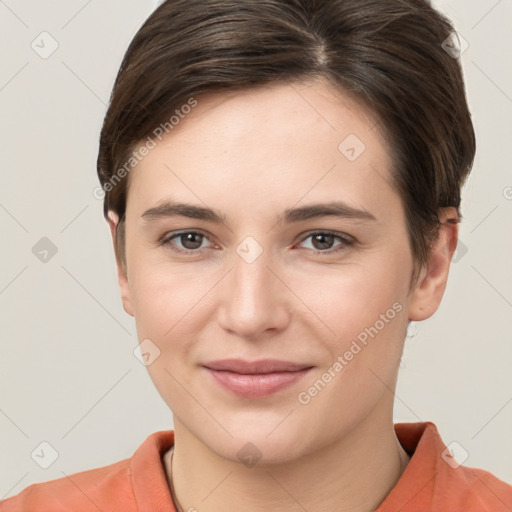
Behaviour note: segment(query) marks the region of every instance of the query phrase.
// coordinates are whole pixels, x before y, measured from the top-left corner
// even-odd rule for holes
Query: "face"
[[[373,120],[361,106],[325,82],[276,86],[231,94],[197,96],[197,106],[132,170],[126,210],[126,273],[118,272],[125,311],[135,316],[139,341],[150,340],[152,362],[147,366],[152,380],[175,416],[175,429],[184,429],[219,455],[237,461],[239,450],[250,441],[267,462],[286,462],[321,449],[344,438],[368,420],[387,421],[391,415],[394,386],[408,320],[421,320],[431,315],[438,306],[444,287],[424,284],[409,295],[409,283],[413,267],[402,204],[391,184],[390,152]],[[215,363],[226,359],[256,362],[269,359],[294,364],[296,371],[280,367],[244,367]],[[191,206],[179,210],[177,204]]]

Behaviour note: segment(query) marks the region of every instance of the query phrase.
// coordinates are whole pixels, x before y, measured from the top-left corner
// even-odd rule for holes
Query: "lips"
[[[305,369],[311,367],[311,365],[290,362],[272,359],[268,359],[250,362],[239,359],[224,359],[226,360],[213,361],[206,364],[204,366],[213,370],[228,371],[243,374],[261,374],[277,372],[291,372]]]
[[[255,361],[248,361],[237,359],[227,359],[209,362],[203,365],[213,379],[225,389],[239,396],[247,398],[264,398],[294,384],[312,369],[311,365],[271,359]]]

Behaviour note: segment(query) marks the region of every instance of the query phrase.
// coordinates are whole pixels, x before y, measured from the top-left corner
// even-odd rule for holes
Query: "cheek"
[[[174,267],[165,269],[163,265],[142,265],[142,260],[138,260],[141,264],[133,268],[132,293],[136,311],[135,319],[138,338],[141,342],[148,339],[156,346],[159,354],[147,368],[150,377],[163,399],[174,412],[185,411],[190,399],[182,390],[193,389],[193,383],[190,376],[194,343],[198,338],[202,323],[199,317],[201,313],[201,298],[204,294],[204,280],[192,279]]]
[[[320,326],[316,336],[326,350],[325,366],[321,369],[329,373],[324,376],[326,380],[332,379],[332,390],[338,389],[331,397],[348,391],[358,393],[363,389],[367,390],[365,397],[371,402],[384,386],[378,378],[390,385],[400,358],[407,321],[405,294],[409,274],[403,272],[405,261],[400,261],[398,253],[386,255],[380,252],[372,262],[369,257],[364,263],[334,269],[326,274],[324,270],[301,281],[296,280],[297,294],[302,294],[304,301],[316,314],[321,321],[313,320]],[[322,399],[327,400],[327,392]],[[313,281],[316,287],[311,287]]]
[[[165,371],[164,367],[179,374],[180,380],[187,378],[183,361],[193,362],[193,350],[197,340],[205,336],[201,333],[208,321],[212,321],[215,309],[210,306],[214,295],[210,293],[218,277],[211,272],[200,272],[192,265],[178,266],[160,262],[144,264],[140,258],[138,264],[134,265],[131,285],[132,297],[136,313],[135,318],[137,334],[140,341],[150,339],[160,350],[161,355],[148,370],[154,374],[158,371]],[[163,378],[168,380],[164,374]]]
[[[170,264],[163,248],[149,249],[136,245],[131,255],[130,291],[136,314],[136,319],[143,325],[149,325],[161,335],[173,326],[201,297],[201,279],[192,265]]]
[[[311,309],[324,324],[330,328],[331,334],[342,335],[342,338],[347,339],[346,334],[355,334],[354,329],[363,329],[371,325],[396,302],[403,303],[408,283],[407,275],[404,271],[406,263],[398,259],[396,255],[375,254],[358,260],[356,257],[339,266],[312,267],[312,271],[300,275],[288,273],[286,280],[293,284],[293,290],[306,306]]]

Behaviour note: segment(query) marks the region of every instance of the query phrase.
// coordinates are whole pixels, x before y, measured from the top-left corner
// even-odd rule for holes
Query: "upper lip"
[[[238,359],[224,359],[222,360],[212,361],[205,364],[202,366],[215,370],[229,371],[242,374],[260,374],[278,372],[289,372],[302,370],[311,367],[312,365],[291,362],[273,359],[267,359],[255,361],[249,361]]]

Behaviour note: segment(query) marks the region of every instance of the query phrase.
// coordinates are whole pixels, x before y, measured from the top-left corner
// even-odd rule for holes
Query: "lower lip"
[[[262,398],[273,394],[296,383],[306,375],[312,368],[309,368],[298,371],[294,371],[278,372],[262,374],[240,374],[235,372],[214,370],[207,368],[206,369],[214,378],[217,382],[230,391],[239,396],[247,398]]]

